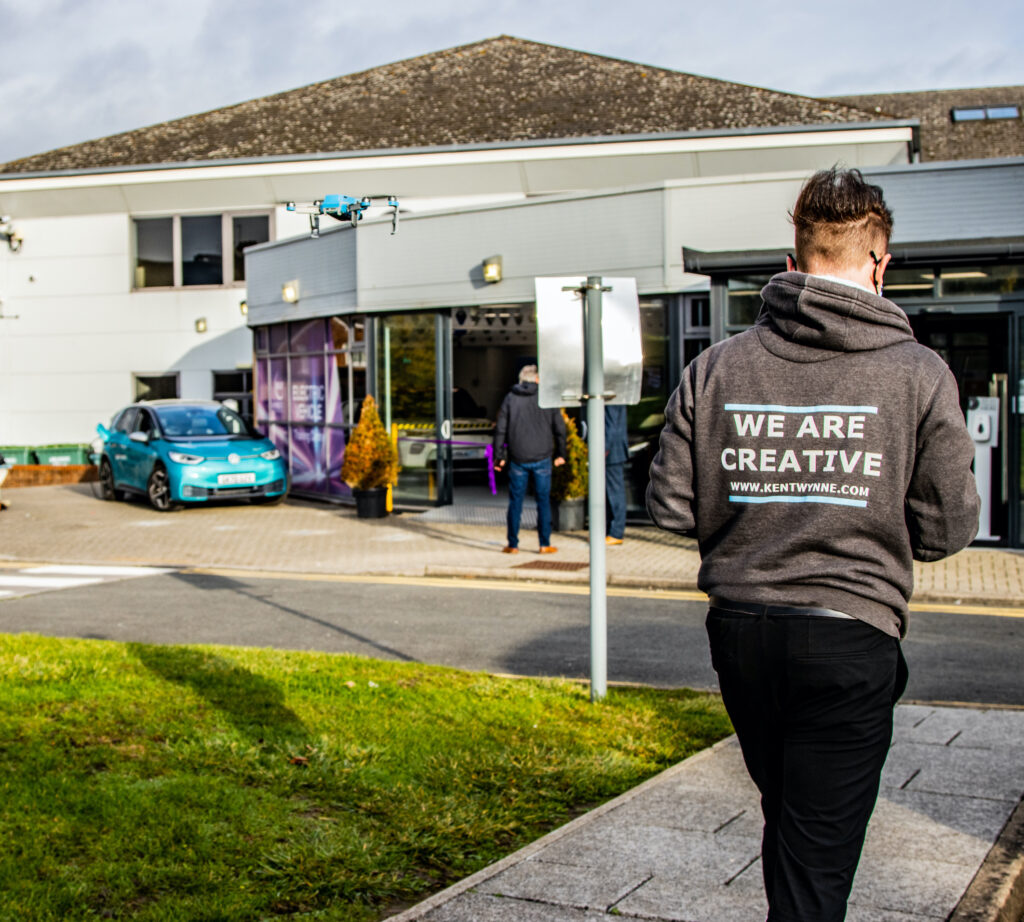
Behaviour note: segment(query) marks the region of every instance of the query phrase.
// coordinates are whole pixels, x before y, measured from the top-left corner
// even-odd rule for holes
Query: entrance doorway
[[[382,422],[397,444],[400,468],[394,495],[396,501],[430,505],[451,501],[446,497],[441,465],[444,454],[441,427],[442,406],[438,398],[441,362],[438,355],[439,315],[433,312],[410,312],[378,317],[376,326],[377,376],[377,392]]]
[[[1011,505],[1017,486],[1011,476],[1014,457],[1012,427],[1015,420],[1011,410],[1008,382],[1011,364],[1013,314],[1007,313],[937,313],[923,312],[909,316],[916,338],[941,356],[952,370],[959,388],[961,407],[970,424],[974,414],[984,411],[990,415],[985,427],[994,431],[993,445],[979,444],[976,469],[983,500],[983,517],[988,513],[988,522],[982,521],[979,536],[1005,545],[1011,541]],[[980,429],[971,425],[972,432],[977,436]]]
[[[532,303],[454,309],[452,313],[451,389],[452,477],[454,502],[479,506],[506,506],[503,478],[495,478],[491,466],[491,447],[498,411],[505,396],[518,379],[519,370],[525,365],[536,363],[536,328],[535,309]]]

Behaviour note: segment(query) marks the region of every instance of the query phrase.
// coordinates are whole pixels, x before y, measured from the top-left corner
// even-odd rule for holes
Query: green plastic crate
[[[36,463],[33,449],[22,446],[0,446],[0,453],[4,458],[7,465],[24,465]]]
[[[59,466],[70,465],[84,465],[89,463],[88,446],[78,445],[53,445],[36,447],[34,451],[38,464]]]

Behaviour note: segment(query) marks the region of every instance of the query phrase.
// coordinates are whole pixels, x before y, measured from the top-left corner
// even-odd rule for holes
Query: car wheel
[[[172,500],[169,477],[165,468],[157,465],[151,473],[147,483],[147,496],[152,507],[156,510],[162,512],[172,511],[177,506]]]
[[[124,492],[116,489],[112,467],[109,460],[105,457],[101,459],[99,470],[99,477],[101,494],[104,500],[111,501],[124,499]]]

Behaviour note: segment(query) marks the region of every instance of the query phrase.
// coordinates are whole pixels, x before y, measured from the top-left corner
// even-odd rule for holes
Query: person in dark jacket
[[[626,406],[606,404],[604,411],[606,456],[605,460],[606,494],[608,510],[606,544],[611,545],[619,545],[623,544],[626,519],[625,471],[629,457],[629,453]]]
[[[819,171],[803,186],[793,211],[796,258],[762,290],[763,306],[754,327],[705,351],[688,366],[669,402],[647,494],[648,510],[659,527],[697,537],[702,559],[697,584],[711,597],[707,622],[712,662],[750,774],[761,792],[764,821],[762,865],[770,922],[837,922],[842,921],[891,739],[893,707],[907,683],[900,641],[906,630],[914,560],[935,561],[963,549],[976,535],[980,504],[970,464],[974,454],[951,372],[937,354],[917,343],[903,310],[880,295],[893,219],[879,187],[867,184],[858,170]]]
[[[536,365],[527,365],[521,369],[518,382],[506,396],[499,410],[493,444],[496,470],[509,466],[509,503],[507,515],[507,543],[503,553],[518,553],[518,534],[523,504],[529,480],[533,478],[536,502],[539,554],[554,553],[558,549],[551,545],[550,487],[552,467],[564,464],[566,452],[566,429],[560,410],[556,408],[540,408],[538,400],[538,370]]]

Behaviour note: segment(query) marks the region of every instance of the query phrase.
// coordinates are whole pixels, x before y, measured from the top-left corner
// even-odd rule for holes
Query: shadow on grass
[[[255,742],[271,739],[283,743],[298,743],[308,738],[308,731],[297,715],[285,705],[283,692],[276,684],[224,658],[208,652],[186,647],[129,644],[128,648],[137,659],[152,672],[165,680],[193,690],[221,713],[235,728]]]

